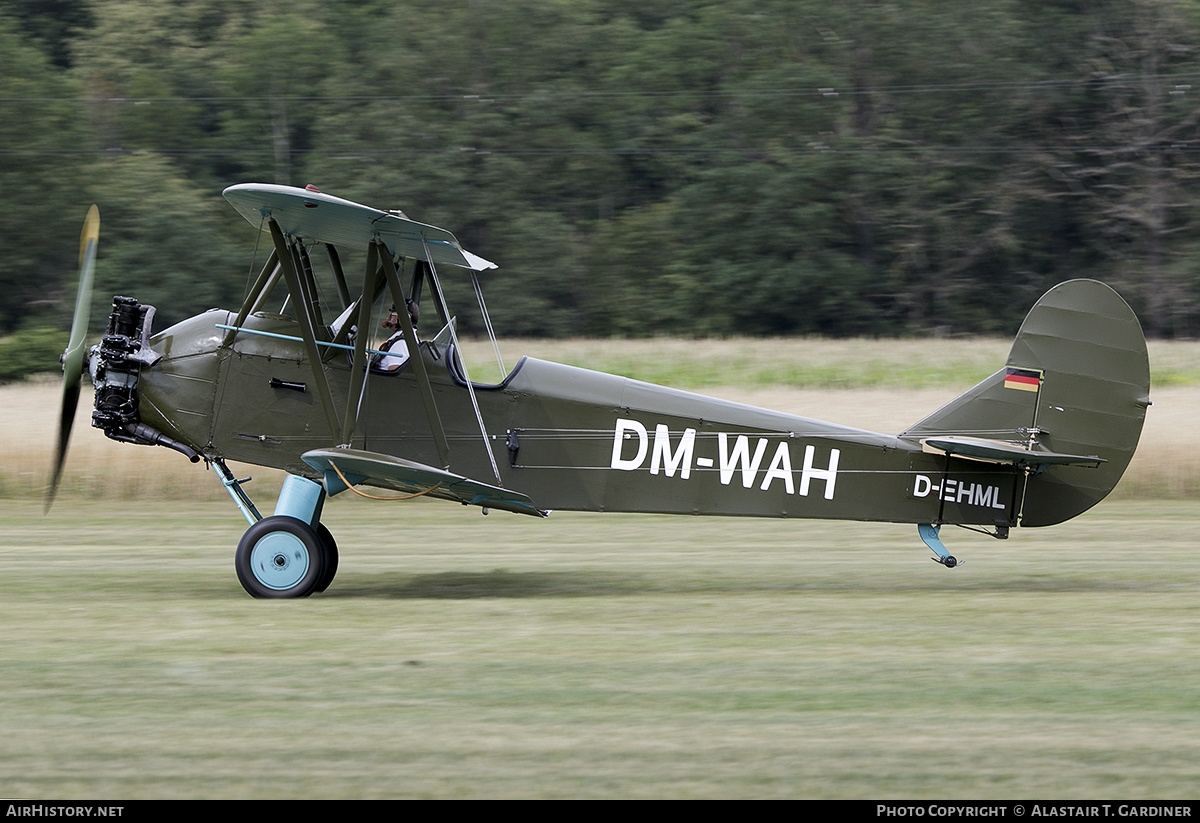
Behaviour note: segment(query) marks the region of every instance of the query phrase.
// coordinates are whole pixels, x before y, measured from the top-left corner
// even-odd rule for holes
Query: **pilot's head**
[[[388,317],[381,323],[382,327],[394,330],[401,329],[395,305],[390,306]],[[414,328],[418,325],[419,313],[419,305],[409,298],[406,303],[411,322]]]

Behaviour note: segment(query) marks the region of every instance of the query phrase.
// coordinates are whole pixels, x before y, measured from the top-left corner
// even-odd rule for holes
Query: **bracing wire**
[[[504,378],[507,373],[499,348],[497,340],[484,299],[484,295],[475,270],[470,270],[470,277],[480,308],[485,327],[499,367],[500,379]]]
[[[465,360],[462,356],[460,344],[455,329],[455,324],[452,322],[448,324],[451,340],[454,350],[453,356],[459,357],[463,372],[463,376],[479,427],[482,441],[498,485],[502,487],[503,483],[493,451],[491,446],[473,385],[468,372]],[[422,237],[422,243],[431,276],[436,286],[435,292],[441,302],[441,288],[438,284],[436,269],[426,241]],[[441,307],[443,314],[449,317],[448,309],[443,302]]]

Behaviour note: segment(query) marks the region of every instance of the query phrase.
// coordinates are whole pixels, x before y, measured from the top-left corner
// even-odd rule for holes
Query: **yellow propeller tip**
[[[89,209],[82,229],[80,240],[79,265],[82,266],[88,244],[98,242],[100,221],[98,206],[94,203]]]

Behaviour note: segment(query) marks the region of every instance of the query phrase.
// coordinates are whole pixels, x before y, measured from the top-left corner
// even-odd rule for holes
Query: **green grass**
[[[301,601],[259,602],[244,596],[232,572],[232,550],[244,526],[229,503],[64,501],[45,519],[36,501],[3,503],[0,596],[0,790],[8,797],[98,798],[497,797],[1185,798],[1193,796],[1200,753],[1200,565],[1195,504],[1118,501],[1053,530],[1017,530],[1007,543],[956,530],[946,538],[966,566],[950,571],[933,564],[911,527],[847,523],[557,514],[543,522],[422,501],[392,506],[337,498],[324,517],[342,547],[342,570],[328,593]]]

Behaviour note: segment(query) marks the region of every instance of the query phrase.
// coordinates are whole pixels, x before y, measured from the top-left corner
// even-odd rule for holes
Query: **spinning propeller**
[[[80,240],[79,264],[80,268],[77,294],[69,343],[60,359],[63,365],[63,375],[56,457],[44,509],[48,512],[54,500],[60,479],[79,398],[86,350],[85,343],[88,329],[94,268],[99,235],[99,213],[97,205],[92,205],[85,220]]]

